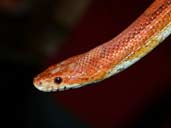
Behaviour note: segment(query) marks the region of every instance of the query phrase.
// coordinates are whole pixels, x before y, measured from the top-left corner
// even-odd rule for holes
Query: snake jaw
[[[56,66],[58,67],[51,66],[54,68],[49,68],[34,78],[34,79],[33,83],[36,88],[41,91],[47,92],[56,91],[61,91],[70,89],[74,88],[78,88],[88,84],[94,83],[98,81],[107,73],[103,71],[96,71],[98,72],[92,74],[96,74],[91,76],[90,74],[88,75],[87,73],[89,72],[81,72],[74,75],[73,75],[75,71],[73,67],[71,66],[76,66],[75,64],[71,64],[71,65],[64,67],[60,65]],[[59,83],[55,82],[55,79],[60,77],[62,79],[61,83]],[[78,65],[77,66],[78,68]],[[63,70],[60,70],[61,69]]]
[[[40,82],[35,78],[34,82],[33,83],[36,88],[41,91],[47,92],[56,91],[60,91],[67,90],[73,88],[80,87],[78,86],[82,84],[65,84],[63,83],[59,84],[55,84],[55,83],[51,81],[52,82],[48,81],[44,81],[46,80]]]

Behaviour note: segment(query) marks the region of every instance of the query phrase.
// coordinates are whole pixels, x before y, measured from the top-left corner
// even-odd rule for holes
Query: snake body
[[[171,0],[156,0],[144,11],[145,12],[127,28],[117,36],[111,40],[89,51],[84,53],[67,59],[57,64],[51,66],[47,69],[38,75],[34,79],[34,84],[36,88],[42,91],[47,91],[47,92],[51,91],[64,90],[71,88],[76,88],[103,80],[111,76],[120,72],[133,64],[139,60],[147,54],[165,39],[170,35],[171,31]]]

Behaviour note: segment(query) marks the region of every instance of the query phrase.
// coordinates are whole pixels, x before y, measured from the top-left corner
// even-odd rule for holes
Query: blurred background
[[[0,75],[1,103],[0,107],[1,127],[4,128],[10,127],[25,128],[153,128],[171,128],[171,72],[171,36],[152,52],[139,62],[127,70],[109,79],[91,86],[88,86],[78,89],[55,93],[47,93],[41,92],[34,88],[32,81],[33,77],[52,64],[60,61],[74,55],[82,53],[90,49],[111,39],[123,30],[141,14],[152,2],[152,0],[130,0],[128,1],[118,0],[44,0],[0,0],[0,61],[1,71]]]

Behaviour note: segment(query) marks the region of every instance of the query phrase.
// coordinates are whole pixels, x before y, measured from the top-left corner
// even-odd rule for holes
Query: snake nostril
[[[35,85],[38,86],[42,86],[42,82],[36,82]]]

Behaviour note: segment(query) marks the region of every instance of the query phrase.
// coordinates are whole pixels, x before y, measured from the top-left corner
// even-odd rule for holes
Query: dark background
[[[132,22],[152,3],[152,0],[130,0],[128,1],[118,0],[39,0],[0,0],[0,63],[1,71],[0,76],[1,80],[0,84],[1,94],[0,114],[1,120],[0,127],[35,128],[78,128],[76,127],[86,128],[93,127],[102,128],[171,128],[171,87],[171,67],[171,36],[152,52],[133,66],[125,71],[100,83],[78,89],[55,93],[46,93],[38,91],[32,84],[32,78],[50,65],[72,56],[86,51],[109,40],[115,36],[128,26]]]

